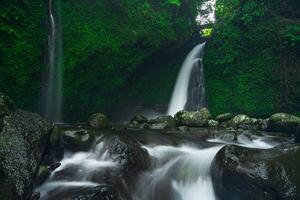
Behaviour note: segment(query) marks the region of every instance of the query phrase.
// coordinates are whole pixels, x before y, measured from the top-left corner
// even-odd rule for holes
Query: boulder
[[[257,125],[259,122],[259,120],[255,119],[243,114],[240,114],[236,116],[230,121],[231,125],[231,126],[239,128],[246,128]]]
[[[148,119],[144,116],[140,114],[136,114],[130,121],[131,122],[136,122],[140,124],[147,123],[148,121]]]
[[[124,179],[129,186],[133,186],[135,181],[138,174],[148,169],[150,165],[150,157],[147,151],[140,146],[136,141],[130,140],[116,136],[109,138],[105,143],[105,147],[108,151],[108,155],[114,162],[118,163],[120,171],[120,177]]]
[[[225,114],[221,114],[216,117],[216,121],[218,121],[220,123],[230,120],[234,117],[233,116],[231,113],[223,113]]]
[[[50,175],[50,171],[47,166],[41,165],[39,168],[38,173],[35,184],[38,186],[42,184]]]
[[[176,121],[177,126],[182,126],[199,127],[203,127],[208,126],[208,119],[209,121],[212,117],[206,107],[202,109],[194,112],[182,111],[177,112],[174,117]]]
[[[300,118],[296,116],[290,114],[284,113],[278,113],[273,115],[272,115],[269,120],[269,125],[268,129],[271,131],[276,131],[286,133],[290,135],[295,134],[295,133],[297,129],[300,125]]]
[[[215,120],[208,120],[208,126],[211,127],[217,127],[219,124],[219,122]]]
[[[265,119],[259,119],[259,121],[257,125],[255,126],[257,130],[263,131],[267,131],[268,130],[269,122],[269,118]]]
[[[87,131],[87,130],[82,129],[80,130],[66,130],[62,132],[62,138],[64,146],[69,149],[73,151],[85,151],[89,150],[90,147],[94,140],[95,136]]]
[[[106,115],[105,115],[101,113],[94,113],[96,114],[92,114],[88,119],[89,124],[91,127],[105,129],[103,128],[108,128],[109,126],[109,121]]]
[[[50,123],[43,119],[38,115],[33,113],[20,110],[17,110],[3,118],[3,129],[0,135],[0,199],[26,199],[31,198],[33,186],[45,148],[48,141],[52,126]]]
[[[279,146],[275,148],[266,150],[255,149],[251,149],[233,145],[229,145],[222,148],[217,154],[212,164],[211,172],[215,191],[220,200],[232,200],[236,199],[251,200],[256,200],[265,199],[269,200],[278,199],[300,199],[300,175],[298,172],[300,165],[299,159],[300,153],[300,145],[293,145]]]
[[[79,189],[76,193],[71,199],[72,200],[115,200],[124,199],[124,200],[127,198],[120,198],[120,196],[116,190],[116,189],[109,185],[103,184],[100,185],[95,187]]]
[[[175,119],[171,116],[167,115],[169,116],[161,116],[155,119],[150,120],[149,119],[148,124],[150,124],[149,128],[151,129],[162,130],[167,129],[174,128],[176,127],[176,123]]]
[[[186,132],[190,131],[190,128],[186,126],[179,126],[178,129],[179,130],[183,132]]]

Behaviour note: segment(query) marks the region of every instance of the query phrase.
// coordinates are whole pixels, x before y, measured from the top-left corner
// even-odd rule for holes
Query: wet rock
[[[37,178],[35,183],[36,185],[40,185],[49,177],[50,173],[50,171],[47,166],[43,166],[43,165],[39,167]]]
[[[218,121],[220,123],[230,120],[234,117],[233,116],[231,113],[223,113],[225,114],[221,114],[216,117],[216,121]]]
[[[266,119],[259,119],[259,121],[257,125],[255,127],[256,130],[265,131],[267,131],[269,126],[269,119],[268,118]]]
[[[148,152],[139,145],[136,141],[128,140],[115,136],[113,136],[107,140],[105,144],[106,148],[104,149],[108,149],[108,155],[114,162],[118,163],[120,170],[120,176],[125,180],[128,185],[133,185],[133,184],[136,180],[137,175],[143,171],[147,170],[150,165],[150,158]]]
[[[90,147],[93,142],[94,138],[95,138],[93,134],[90,133],[86,130],[82,129],[80,130],[67,130],[62,132],[62,139],[65,147],[73,151],[85,151],[89,150]]]
[[[130,121],[131,122],[136,122],[140,124],[147,123],[148,121],[148,119],[144,116],[140,114],[136,114]]]
[[[252,118],[246,115],[241,114],[236,116],[231,120],[230,121],[231,126],[238,128],[241,128],[246,129],[253,126],[257,125],[259,122],[260,121],[254,118]]]
[[[149,125],[149,129],[156,130],[164,130],[168,129],[168,128],[167,124],[161,123],[156,123],[158,124],[153,124]]]
[[[58,146],[60,142],[61,138],[61,132],[62,132],[60,128],[57,126],[55,126],[52,131],[50,135],[50,140],[49,138],[50,145],[54,146]]]
[[[148,124],[150,124],[149,128],[151,129],[162,130],[174,128],[176,127],[176,123],[175,119],[171,116],[167,115],[169,116],[161,116],[155,119],[149,120]]]
[[[104,184],[93,188],[83,189],[78,192],[79,195],[76,196],[71,198],[73,200],[118,200],[120,199],[119,196],[118,192],[112,187],[110,185],[106,185]]]
[[[94,113],[96,114],[92,114],[88,119],[89,124],[91,127],[105,129],[103,128],[108,128],[109,126],[109,121],[106,115],[105,115],[101,113]]]
[[[190,131],[190,128],[186,126],[179,126],[178,128],[180,131],[185,132]]]
[[[208,120],[208,126],[211,127],[217,127],[219,124],[219,122],[215,120]]]
[[[149,126],[147,122],[148,122],[148,119],[142,115],[140,114],[136,114],[130,121],[127,126],[130,128],[148,128]]]
[[[225,132],[226,133],[219,132],[217,133],[215,133],[215,137],[220,140],[228,142],[233,142],[237,140],[237,134],[233,133]]]
[[[212,176],[214,187],[219,199],[230,200],[240,199],[247,200],[256,200],[265,199],[269,200],[278,199],[300,199],[300,175],[298,172],[300,165],[299,159],[300,153],[300,145],[291,145],[281,146],[271,149],[265,150],[244,148],[239,146],[230,145],[222,148],[216,156],[212,164]]]
[[[209,112],[206,108],[203,108],[203,109],[193,112],[184,111],[180,111],[177,113],[176,113],[174,117],[176,121],[177,126],[184,126],[199,127],[203,127],[208,126],[208,120],[212,118]]]
[[[52,126],[50,123],[43,119],[38,115],[33,113],[20,110],[17,110],[3,118],[3,129],[0,135],[0,186],[0,194],[8,199],[26,199],[31,197],[33,184],[35,180],[43,154],[47,144]]]
[[[38,192],[33,192],[33,193],[30,200],[39,200],[40,198],[40,193]]]
[[[300,118],[286,113],[278,113],[271,116],[269,122],[269,128],[267,128],[271,131],[275,131],[282,132],[292,135],[293,133],[294,135],[296,131],[298,126],[300,126]]]

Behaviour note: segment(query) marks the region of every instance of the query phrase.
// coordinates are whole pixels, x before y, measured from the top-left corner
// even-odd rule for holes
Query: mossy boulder
[[[233,116],[231,113],[225,113],[223,114],[218,115],[215,119],[217,120],[215,121],[218,121],[220,123],[230,120],[234,117]]]
[[[146,117],[140,114],[136,114],[130,121],[127,125],[129,128],[147,128],[149,127],[148,120]]]
[[[208,120],[208,126],[211,127],[217,127],[219,124],[219,122],[215,120]]]
[[[62,132],[62,139],[64,146],[68,149],[72,151],[86,151],[90,148],[92,143],[93,143],[95,136],[87,131],[88,130],[81,129],[83,130],[66,130]]]
[[[5,199],[29,199],[32,194],[33,184],[34,184],[41,160],[48,142],[52,126],[49,122],[43,119],[38,115],[33,113],[20,110],[16,110],[9,115],[4,117],[3,122],[3,129],[0,135],[0,189],[1,196],[10,197]]]
[[[159,130],[175,128],[176,127],[176,123],[175,119],[171,116],[167,115],[168,116],[161,116],[155,119],[153,119],[149,120],[148,124],[150,125],[149,128],[151,129],[155,129]]]
[[[108,128],[109,126],[109,121],[107,117],[107,116],[102,113],[94,113],[96,114],[92,114],[88,119],[89,124],[91,127],[105,129],[103,128]]]
[[[140,124],[147,123],[148,121],[148,119],[144,116],[140,114],[136,114],[130,121],[131,122],[136,122]]]
[[[231,125],[231,126],[241,128],[246,128],[250,126],[254,126],[258,124],[259,122],[259,120],[255,119],[243,114],[240,114],[236,116],[230,121]]]
[[[199,127],[203,127],[208,126],[208,119],[209,121],[212,117],[207,108],[206,108],[201,109],[201,110],[193,112],[184,111],[180,111],[177,113],[176,113],[174,117],[176,122],[177,126],[182,126]]]
[[[212,164],[211,172],[214,186],[214,188],[220,200],[236,199],[251,200],[256,200],[265,199],[269,200],[278,199],[300,199],[300,175],[298,172],[300,165],[299,159],[300,153],[300,145],[291,145],[279,146],[275,148],[266,150],[256,149],[251,149],[234,145],[230,145],[222,148],[217,154]]]
[[[297,129],[300,125],[300,118],[296,116],[290,114],[284,113],[278,113],[273,115],[272,115],[269,120],[269,125],[268,129],[271,131],[277,131],[286,133],[292,135],[290,134],[295,134]]]

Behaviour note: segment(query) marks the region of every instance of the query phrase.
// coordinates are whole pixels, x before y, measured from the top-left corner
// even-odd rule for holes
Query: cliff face
[[[260,0],[250,1],[218,0],[216,9],[217,19],[214,32],[207,45],[205,56],[205,63],[208,99],[210,108],[213,113],[229,112],[244,112],[252,115],[261,116],[267,115],[276,111],[299,112],[300,92],[299,88],[300,82],[300,23],[299,2],[295,0],[285,1],[274,1]]]

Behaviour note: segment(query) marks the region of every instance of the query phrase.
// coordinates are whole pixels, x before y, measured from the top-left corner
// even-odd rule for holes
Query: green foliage
[[[43,23],[45,20],[45,5],[40,1],[7,1],[5,0],[1,2],[0,11],[0,90],[13,98],[14,100],[20,107],[34,109],[38,103],[38,96],[40,89],[41,70],[43,69],[43,51],[44,39],[46,36],[46,31],[44,28]]]
[[[272,16],[273,12],[280,4],[280,2],[272,3],[266,0],[243,1],[237,0],[218,0],[216,9],[217,21],[212,38],[207,45],[205,56],[205,64],[209,106],[213,113],[217,114],[226,112],[245,113],[256,116],[265,116],[280,110],[289,111],[299,109],[290,105],[285,106],[282,102],[282,93],[284,89],[283,73],[282,68],[293,70],[298,75],[300,70],[299,62],[299,55],[300,51],[286,47],[280,46],[281,42],[291,45],[299,44],[299,26],[294,21],[289,25],[281,23],[281,18]],[[300,92],[294,89],[294,94],[289,93],[288,99],[295,104],[299,104]],[[296,84],[299,82],[296,75],[289,75],[289,87],[297,88]],[[284,57],[282,48],[289,48],[288,52],[294,52],[292,57]],[[290,64],[282,66],[281,62]],[[290,59],[287,61],[282,61],[286,59]]]
[[[171,4],[175,4],[173,5],[180,6],[181,4],[181,0],[166,0]]]
[[[65,118],[69,118],[83,119],[90,113],[98,111],[109,113],[115,105],[119,103],[121,94],[128,87],[128,81],[130,81],[138,66],[144,64],[144,61],[154,53],[163,49],[166,51],[173,49],[183,44],[192,36],[193,24],[190,23],[191,18],[195,18],[197,14],[195,8],[199,2],[194,0],[184,5],[179,1],[153,0],[149,1],[141,0],[128,0],[122,1],[112,0],[99,0],[92,3],[88,0],[83,0],[75,4],[71,1],[62,1],[62,17],[64,49],[65,83],[64,93],[65,99],[65,113],[69,114]],[[138,90],[138,86],[134,86],[133,90]]]
[[[201,36],[205,38],[210,37],[212,35],[213,29],[211,28],[208,28],[201,30]]]

